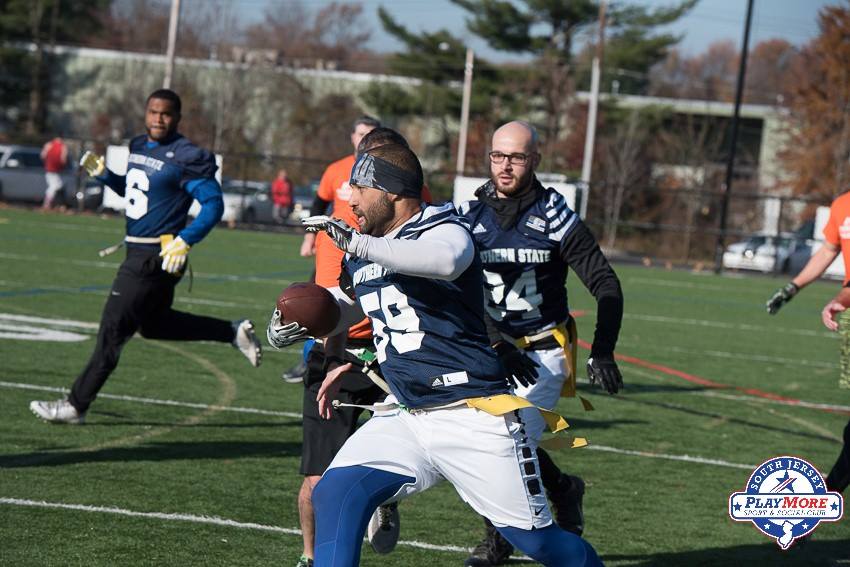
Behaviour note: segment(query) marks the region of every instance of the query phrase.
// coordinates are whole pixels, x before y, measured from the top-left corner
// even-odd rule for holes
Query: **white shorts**
[[[513,412],[498,417],[462,404],[448,408],[411,413],[403,410],[377,412],[349,438],[334,459],[328,469],[360,465],[415,478],[415,482],[404,486],[388,502],[396,501],[429,488],[444,479],[452,484],[462,499],[479,514],[486,517],[498,527],[510,526],[526,530],[548,526],[552,519],[541,480],[535,450],[526,442],[523,426]]]
[[[522,397],[539,407],[550,410],[554,410],[560,398],[563,385],[569,371],[566,364],[566,355],[561,347],[552,349],[525,351],[526,355],[539,365],[537,382],[530,386],[522,386],[515,388],[514,393],[518,396]],[[539,411],[533,408],[527,408],[520,411],[521,418],[525,423],[527,432],[535,447],[539,441],[546,425]]]
[[[51,172],[45,172],[45,179],[47,184],[46,195],[51,201],[58,191],[62,189],[64,184],[60,174]]]

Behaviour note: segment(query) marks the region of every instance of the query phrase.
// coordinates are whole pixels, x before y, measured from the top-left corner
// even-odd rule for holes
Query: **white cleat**
[[[235,337],[232,344],[236,348],[245,356],[253,367],[258,367],[262,359],[262,347],[254,332],[254,327],[252,322],[246,319],[238,322],[234,322],[235,332]]]
[[[81,413],[66,399],[60,399],[53,401],[32,401],[30,404],[30,410],[37,416],[45,421],[53,423],[84,424],[85,412]]]
[[[397,503],[392,503],[387,505],[379,506],[373,514],[368,524],[367,533],[368,539],[374,551],[379,554],[388,554],[394,549],[398,541],[400,532],[400,517],[398,511]]]

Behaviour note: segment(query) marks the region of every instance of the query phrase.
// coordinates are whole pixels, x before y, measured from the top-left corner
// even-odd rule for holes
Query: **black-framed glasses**
[[[526,165],[533,154],[516,153],[508,154],[496,151],[492,151],[488,153],[490,161],[495,164],[501,164],[505,161],[506,157],[511,165]]]

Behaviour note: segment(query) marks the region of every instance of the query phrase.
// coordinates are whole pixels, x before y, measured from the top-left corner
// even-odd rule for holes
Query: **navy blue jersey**
[[[468,398],[500,394],[508,391],[505,374],[494,351],[489,345],[484,320],[484,303],[481,264],[478,258],[454,281],[431,279],[394,273],[375,263],[358,258],[347,257],[344,264],[360,306],[372,322],[376,353],[382,372],[392,392],[400,402],[412,408],[436,406]],[[428,206],[413,220],[404,225],[395,238],[416,240],[427,229],[442,223],[463,224],[450,204],[442,206]]]
[[[193,200],[191,189],[193,182],[214,178],[217,168],[214,156],[209,152],[197,146],[179,133],[165,143],[149,142],[146,135],[138,136],[130,141],[127,173],[125,177],[126,217],[126,235],[138,237],[157,237],[163,234],[178,234],[186,225],[188,212]]]
[[[564,197],[553,188],[540,190],[540,197],[518,217],[516,225],[505,229],[501,228],[493,208],[478,200],[462,203],[460,211],[468,220],[484,270],[487,311],[500,332],[516,338],[529,335],[554,326],[568,318],[568,305],[565,285],[567,266],[561,254],[561,243],[580,222],[578,215],[569,208]]]

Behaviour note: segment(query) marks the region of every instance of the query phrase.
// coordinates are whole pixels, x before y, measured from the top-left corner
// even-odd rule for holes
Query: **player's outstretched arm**
[[[124,197],[126,188],[126,180],[125,176],[116,174],[106,167],[104,157],[89,151],[85,152],[80,161],[80,167],[85,170],[88,175],[96,178],[102,182],[119,195]]]
[[[365,235],[361,234],[340,220],[324,216],[307,217],[302,222],[308,230],[314,232],[323,231],[327,233],[337,247],[357,257],[372,261],[395,272],[415,276],[453,281],[468,268],[474,258],[475,251],[472,239],[468,232],[460,226],[452,223],[441,224],[422,232],[417,240],[395,239]]]
[[[769,314],[775,314],[803,288],[820,277],[832,263],[838,255],[840,248],[829,242],[825,242],[821,248],[815,252],[799,274],[788,283],[773,294],[766,303],[766,309]]]

